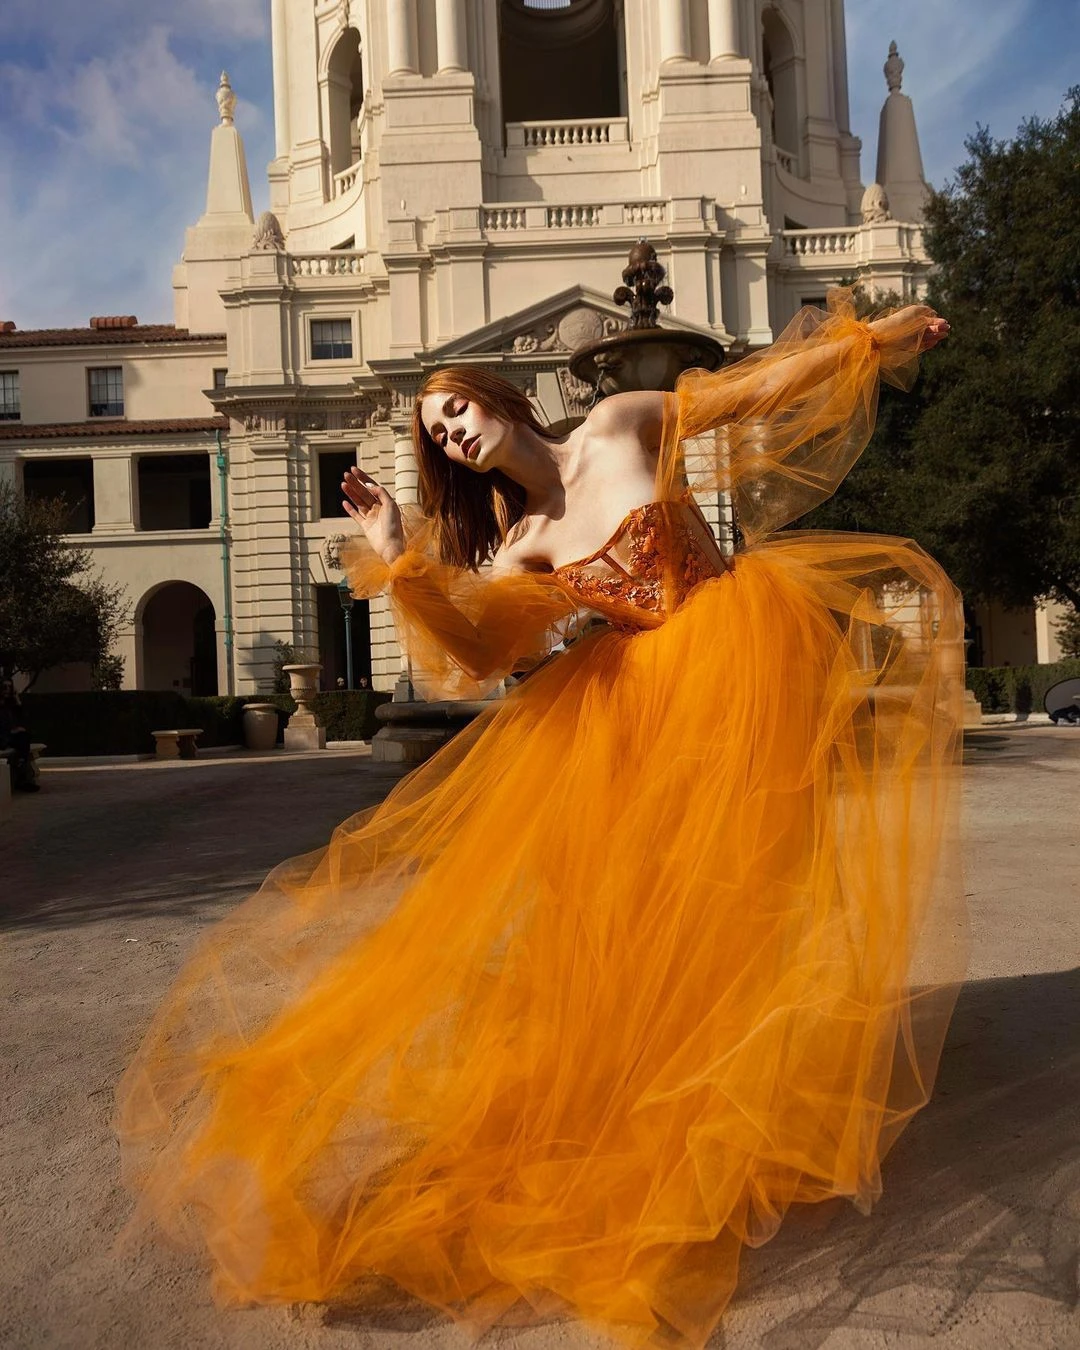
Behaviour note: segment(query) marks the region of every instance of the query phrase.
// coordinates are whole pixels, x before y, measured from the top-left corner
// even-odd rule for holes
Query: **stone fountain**
[[[594,390],[593,404],[614,393],[646,390],[671,392],[681,372],[694,368],[717,370],[724,360],[724,350],[716,338],[690,331],[659,327],[659,305],[670,305],[674,297],[654,248],[644,237],[631,248],[620,285],[612,296],[617,304],[630,306],[631,319],[629,328],[578,347],[568,360],[571,373]],[[372,759],[418,764],[430,756],[490,704],[473,701],[415,701],[410,680],[402,678],[391,702],[376,709],[376,718],[383,724],[372,742]],[[575,418],[559,424],[556,430],[568,430],[582,419]]]
[[[579,347],[568,360],[571,373],[596,391],[594,402],[614,393],[634,391],[672,391],[679,374],[694,367],[711,371],[718,369],[725,358],[722,344],[707,335],[659,327],[659,305],[670,305],[675,297],[671,287],[664,283],[665,271],[648,239],[643,238],[631,248],[622,276],[623,282],[612,295],[617,304],[630,306],[631,319],[629,328]]]

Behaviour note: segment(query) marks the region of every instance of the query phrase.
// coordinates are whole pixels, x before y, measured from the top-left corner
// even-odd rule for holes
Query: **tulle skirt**
[[[953,829],[963,664],[956,595],[940,571],[910,543],[855,536],[786,535],[738,556],[732,572],[700,585],[670,621],[649,632],[604,631],[555,658],[396,788],[383,805],[343,823],[326,849],[278,867],[258,894],[209,934],[168,995],[120,1089],[119,1128],[141,1215],[208,1253],[221,1300],[364,1302],[375,1280],[388,1280],[480,1331],[502,1318],[568,1313],[600,1324],[624,1344],[704,1343],[734,1289],[741,1246],[768,1240],[791,1204],[845,1195],[865,1210],[881,1190],[880,1161],[901,1127],[927,1099],[963,957]]]

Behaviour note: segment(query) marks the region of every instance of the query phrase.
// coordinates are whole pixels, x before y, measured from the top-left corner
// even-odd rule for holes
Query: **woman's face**
[[[421,405],[421,420],[432,440],[451,460],[477,472],[484,472],[497,465],[502,448],[511,434],[512,424],[498,417],[462,394],[434,392],[425,396]]]

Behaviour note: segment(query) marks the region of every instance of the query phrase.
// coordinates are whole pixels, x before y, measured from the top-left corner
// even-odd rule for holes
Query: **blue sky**
[[[85,324],[92,313],[135,313],[142,322],[172,321],[171,271],[183,248],[183,232],[203,211],[210,131],[217,119],[213,96],[222,67],[227,68],[240,99],[236,120],[245,140],[256,213],[266,206],[265,167],[273,152],[268,0],[0,0],[0,319],[12,319],[22,328]],[[963,141],[979,122],[1006,138],[1028,114],[1053,115],[1069,85],[1080,82],[1080,0],[846,0],[852,128],[863,140],[862,177],[873,178],[878,114],[887,89],[880,69],[893,38],[906,62],[904,88],[915,104],[927,178],[940,186],[964,157]]]

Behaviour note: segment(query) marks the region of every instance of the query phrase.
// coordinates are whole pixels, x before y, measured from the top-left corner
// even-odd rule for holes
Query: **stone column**
[[[416,74],[418,69],[418,51],[415,0],[388,0],[386,7],[388,44],[388,75]]]
[[[468,67],[465,5],[460,0],[436,0],[437,67],[439,73],[464,72]]]
[[[659,16],[660,22],[660,56],[662,64],[677,61],[685,61],[690,59],[691,51],[688,0],[660,0]]]
[[[394,462],[395,498],[400,506],[413,505],[418,502],[418,470],[411,437],[411,430],[407,427],[394,427]]]
[[[710,64],[739,57],[738,13],[735,0],[709,0],[708,12],[709,26]]]
[[[136,530],[136,462],[129,453],[119,455],[97,455],[93,457],[94,534],[125,534]]]
[[[275,139],[275,151],[277,158],[288,155],[291,144],[289,116],[289,100],[287,50],[288,32],[286,10],[286,0],[272,0],[272,54]]]

